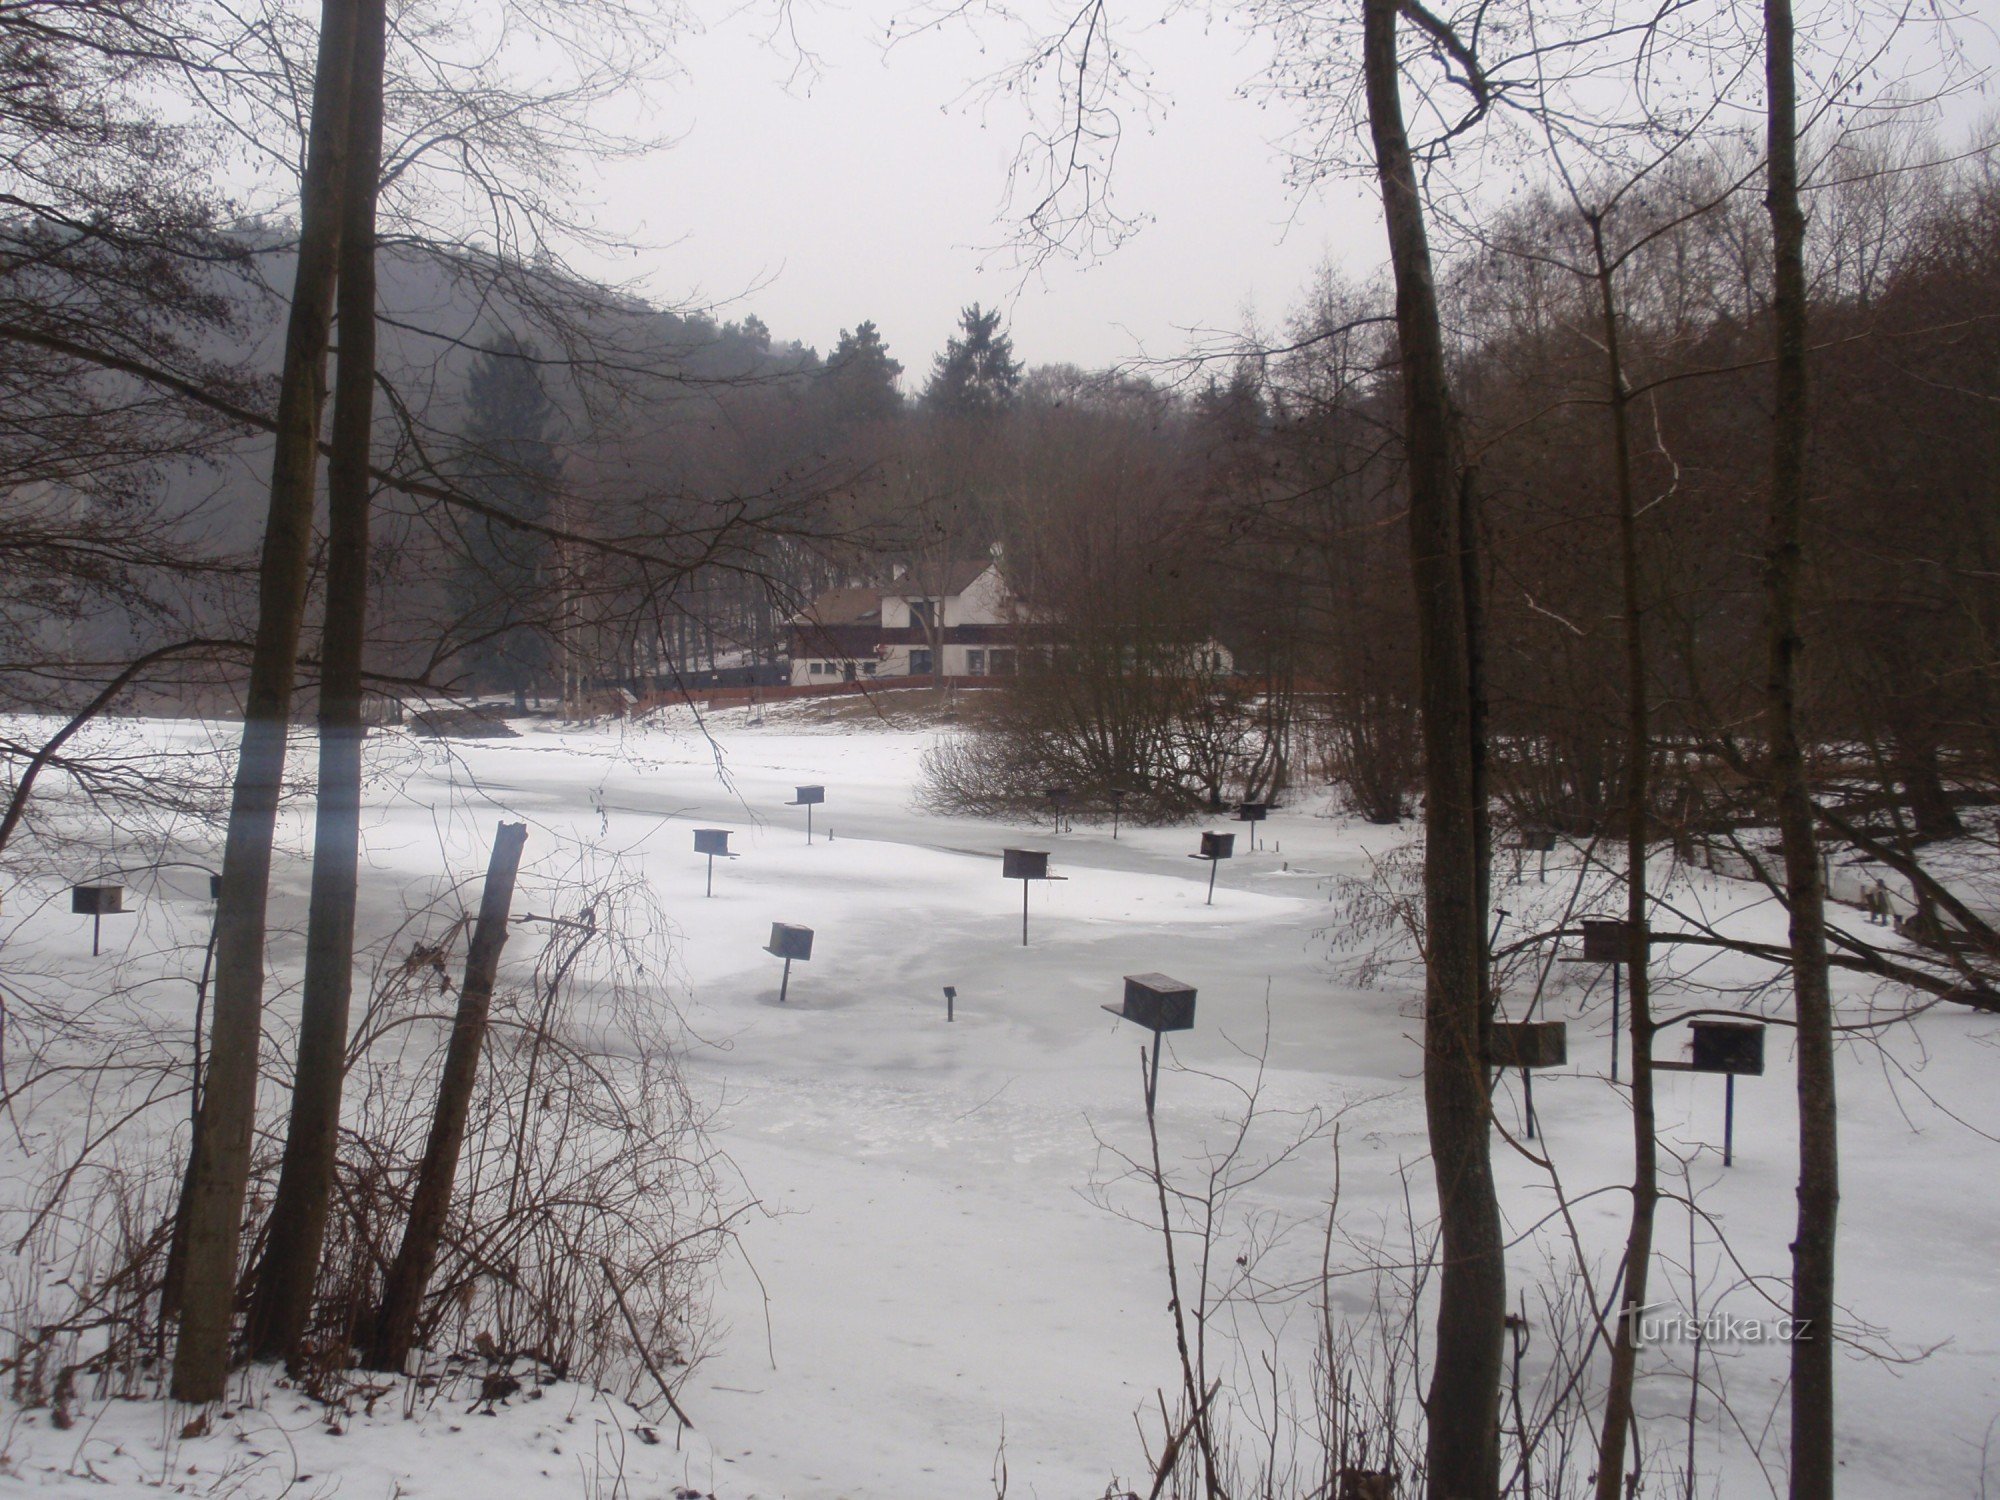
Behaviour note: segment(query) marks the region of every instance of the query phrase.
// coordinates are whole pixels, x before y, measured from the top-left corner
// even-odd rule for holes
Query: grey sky
[[[609,169],[598,184],[604,220],[647,246],[618,262],[588,267],[664,302],[713,306],[725,318],[757,313],[777,335],[830,350],[840,329],[873,318],[915,389],[968,301],[1003,307],[1022,359],[1098,366],[1143,356],[1170,358],[1255,323],[1274,329],[1302,299],[1323,260],[1365,278],[1385,257],[1372,185],[1348,179],[1300,193],[1286,183],[1282,141],[1292,121],[1283,103],[1255,89],[1271,44],[1162,0],[1174,19],[1123,33],[1128,58],[1148,65],[1157,108],[1127,107],[1115,184],[1121,210],[1152,220],[1116,253],[1092,262],[1052,261],[1026,281],[1006,251],[1002,201],[1026,120],[1016,100],[987,98],[979,82],[1022,55],[1024,30],[952,23],[884,47],[891,22],[905,23],[924,0],[858,0],[854,7],[793,5],[785,38],[774,39],[770,0],[755,0],[677,46],[682,75],[651,95],[649,128],[677,138],[672,149]],[[1930,122],[1955,143],[1994,107],[1984,87],[2000,54],[1992,26],[1957,16],[1952,60],[1941,61],[1935,25],[1915,21],[1889,39],[1895,14],[1854,0],[1828,0],[1807,40],[1826,44],[1808,73],[1842,79],[1841,128],[1867,123],[1874,104],[1931,98]],[[1043,27],[1067,13],[1059,0],[1018,0]],[[1755,129],[1755,116],[1735,107],[1710,123]],[[1735,83],[1754,92],[1759,72],[1750,59]],[[1508,170],[1493,191],[1519,189],[1519,172]],[[1127,23],[1142,14],[1129,4],[1113,9]]]
[[[653,100],[655,125],[680,137],[674,149],[611,169],[602,181],[603,217],[653,247],[606,271],[664,301],[726,301],[722,316],[755,312],[779,335],[830,350],[839,329],[873,318],[914,385],[970,300],[1005,306],[1023,359],[1100,365],[1134,356],[1182,353],[1193,330],[1238,330],[1250,316],[1272,324],[1294,305],[1324,257],[1364,275],[1380,258],[1380,229],[1370,194],[1343,182],[1300,197],[1284,181],[1281,114],[1234,95],[1257,74],[1257,54],[1223,28],[1207,36],[1192,17],[1149,29],[1137,39],[1164,105],[1150,120],[1128,113],[1117,181],[1122,208],[1154,218],[1135,240],[1097,264],[1053,263],[1029,281],[991,249],[1005,234],[998,211],[1023,119],[1008,102],[982,107],[967,87],[1006,58],[1008,39],[951,27],[882,49],[889,18],[903,7],[865,0],[862,9],[802,11],[797,27],[821,63],[816,77],[795,76],[792,53],[767,43],[750,15],[723,23],[679,48],[685,76]]]

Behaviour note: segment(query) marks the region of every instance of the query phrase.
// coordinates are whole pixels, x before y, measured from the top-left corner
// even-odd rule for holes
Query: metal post
[[[1536,1138],[1536,1119],[1532,1094],[1532,1070],[1524,1067],[1522,1073],[1526,1121],[1526,1138],[1531,1141]]]
[[[1725,1137],[1723,1165],[1727,1168],[1733,1164],[1734,1083],[1735,1074],[1725,1074]]]
[[[1154,1031],[1150,1072],[1146,1095],[1146,1106],[1149,1119],[1153,1118],[1156,1100],[1161,1038],[1161,1033]]]
[[[956,990],[954,986],[944,986],[943,990],[947,1003],[947,1022],[955,1021],[955,1002]]]
[[[712,898],[713,861],[715,857],[711,853],[707,858],[707,881],[705,895]]]
[[[1211,858],[1210,862],[1210,873],[1206,905],[1212,905],[1212,901],[1218,861]]]
[[[1611,1057],[1610,1076],[1613,1083],[1619,1080],[1619,1038],[1621,1022],[1622,965],[1613,965],[1613,1007],[1611,1039]]]
[[[1022,882],[1023,894],[1022,945],[1028,946],[1029,883],[1025,878]]]
[[[93,957],[99,956],[99,943],[101,927],[101,914],[93,913]]]
[[[1539,883],[1546,884],[1547,854],[1548,850],[1544,848],[1539,851],[1539,874],[1538,879]]]
[[[807,805],[807,823],[808,845],[811,846],[813,839],[813,805],[809,802]]]
[[[781,987],[780,1000],[781,1004],[787,1003],[787,998],[789,975],[792,962],[791,957],[787,956],[784,961],[784,966],[781,981]]]

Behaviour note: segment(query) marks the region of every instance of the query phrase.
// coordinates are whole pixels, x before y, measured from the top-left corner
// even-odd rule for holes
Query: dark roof
[[[822,593],[788,623],[829,626],[880,622],[882,598],[924,598],[938,595],[955,596],[962,594],[994,563],[984,558],[952,562],[943,567],[942,590],[934,586],[937,578],[918,567],[901,579],[880,587],[845,587]]]
[[[829,591],[817,597],[793,619],[792,623],[824,625],[828,626],[880,622],[882,590],[868,587],[848,587]]]
[[[899,598],[920,598],[940,594],[953,596],[961,594],[993,564],[991,559],[980,558],[950,562],[943,566],[942,589],[934,586],[937,581],[936,573],[922,567],[913,568],[908,575],[885,588],[880,592]]]

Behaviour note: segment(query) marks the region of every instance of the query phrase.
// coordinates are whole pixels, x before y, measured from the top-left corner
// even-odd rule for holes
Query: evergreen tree
[[[897,385],[903,366],[890,355],[874,322],[865,320],[852,331],[841,330],[836,348],[824,368],[833,413],[840,423],[860,426],[891,418],[902,408],[902,397]]]
[[[466,415],[459,458],[461,482],[482,500],[528,521],[547,522],[555,505],[560,469],[552,438],[557,413],[542,384],[535,350],[512,332],[504,332],[482,347],[467,380]],[[549,665],[552,568],[540,541],[490,521],[473,517],[464,523],[464,553],[459,571],[463,625],[471,639],[465,656],[476,685],[512,692],[519,705]]]
[[[754,355],[761,356],[770,352],[772,340],[769,328],[759,316],[750,313],[739,322],[731,322],[723,325],[722,334],[725,340],[739,344]]]
[[[932,375],[925,392],[925,401],[933,410],[950,416],[988,416],[1014,404],[1022,374],[1022,365],[1014,359],[1010,336],[1000,331],[999,311],[985,311],[976,303],[961,311],[961,334],[948,340],[945,350],[935,358]]]

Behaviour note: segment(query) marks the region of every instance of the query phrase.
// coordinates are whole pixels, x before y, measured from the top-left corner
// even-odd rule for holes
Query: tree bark
[[[227,1375],[242,1215],[254,1123],[264,984],[266,907],[274,831],[284,767],[313,524],[314,489],[344,183],[355,21],[354,0],[323,0],[301,212],[300,242],[282,372],[268,512],[261,559],[259,609],[218,902],[216,979],[209,1066],[186,1211],[181,1317],[172,1382],[175,1399],[202,1403],[222,1398]]]
[[[1470,621],[1461,520],[1461,484],[1435,285],[1413,158],[1402,114],[1397,49],[1398,0],[1365,0],[1363,63],[1370,123],[1395,279],[1408,474],[1411,563],[1415,595],[1425,754],[1425,1102],[1440,1211],[1441,1268],[1433,1375],[1427,1398],[1427,1480],[1433,1500],[1491,1500],[1498,1492],[1498,1429],[1506,1300],[1503,1243],[1490,1157],[1488,1076],[1483,1052],[1485,913],[1479,901],[1481,864]]]
[[[435,1264],[450,1201],[486,1031],[490,1004],[527,825],[504,823],[498,826],[442,1073],[432,1126],[413,1192],[410,1214],[402,1243],[386,1279],[381,1305],[370,1337],[367,1364],[374,1369],[400,1373],[414,1343],[422,1300]]]
[[[252,1357],[297,1359],[311,1309],[334,1171],[352,985],[363,754],[362,671],[368,604],[367,584],[376,348],[375,224],[382,146],[386,0],[358,0],[345,196],[343,200],[337,302],[339,347],[328,476],[328,534],[319,715],[318,799],[297,1063],[288,1135],[246,1340]]]
[[[1887,788],[1892,796],[1898,791],[1914,820],[1917,834],[1927,840],[1959,838],[1966,832],[1943,779],[1939,743],[1932,737],[1898,737],[1894,741],[1891,764],[1896,779]]]
[[[1622,363],[1621,331],[1613,269],[1605,248],[1601,216],[1590,217],[1604,343],[1613,446],[1613,470],[1620,548],[1627,703],[1625,799],[1626,845],[1626,926],[1632,942],[1626,960],[1630,1025],[1634,1162],[1631,1215],[1622,1267],[1622,1290],[1598,1445],[1596,1500],[1620,1500],[1624,1487],[1628,1435],[1633,1425],[1638,1319],[1646,1301],[1659,1193],[1654,1070],[1651,1051],[1655,1030],[1650,1004],[1647,870],[1650,749],[1649,698],[1644,640],[1645,612],[1639,564],[1638,519],[1632,465],[1628,387]]]
[[[1802,648],[1800,605],[1807,428],[1807,286],[1804,265],[1805,222],[1799,188],[1794,29],[1790,0],[1765,0],[1767,115],[1767,207],[1773,235],[1773,320],[1775,337],[1773,447],[1764,572],[1768,644],[1768,774],[1781,834],[1793,961],[1800,1147],[1792,1294],[1790,1494],[1793,1500],[1829,1500],[1835,1488],[1833,1361],[1835,1237],[1839,1192],[1833,1037],[1823,878],[1798,719],[1798,669]]]

